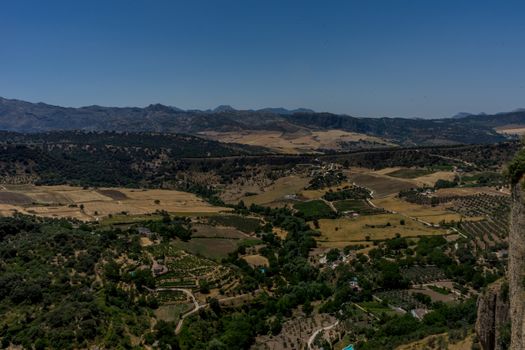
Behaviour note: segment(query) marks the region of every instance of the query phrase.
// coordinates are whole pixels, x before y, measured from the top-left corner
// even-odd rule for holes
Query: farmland
[[[298,349],[318,349],[335,343],[337,349],[352,343],[357,348],[387,349],[449,329],[472,326],[476,295],[505,272],[509,199],[505,184],[477,186],[480,180],[496,178],[494,170],[465,171],[449,164],[406,163],[406,159],[363,154],[361,167],[352,167],[354,154],[342,155],[323,155],[251,157],[179,160],[159,178],[173,171],[178,177],[162,179],[172,190],[61,185],[45,186],[4,184],[0,189],[0,208],[7,217],[0,218],[6,239],[0,242],[0,252],[6,257],[0,282],[10,291],[2,301],[2,308],[17,310],[0,322],[10,333],[33,341],[32,335],[16,328],[21,322],[26,326],[29,292],[58,282],[68,297],[91,301],[105,310],[119,310],[119,314],[99,327],[97,332],[112,332],[112,324],[121,324],[120,333],[130,335],[130,340],[89,340],[107,346],[121,342],[128,348],[151,347],[165,333],[180,349],[212,348],[217,343],[223,348]],[[45,304],[45,298],[36,299],[34,324],[40,325],[43,313],[49,320],[54,307]],[[45,262],[33,258],[34,248],[23,253],[24,245],[33,244],[33,235],[41,240],[40,254],[48,254]],[[438,179],[450,181],[451,189],[434,186]],[[19,280],[20,264],[32,272]],[[38,217],[13,215],[14,210],[28,214],[36,213]],[[79,282],[88,297],[76,293]],[[72,217],[83,221],[46,219]],[[420,153],[407,150],[405,154],[416,157]],[[38,265],[39,276],[28,262]],[[140,309],[142,319],[132,317]],[[375,160],[390,167],[381,169]],[[400,335],[397,323],[405,325]]]
[[[394,195],[398,193],[403,190],[409,189],[414,187],[417,185],[415,183],[409,180],[390,177],[385,175],[381,175],[369,173],[357,173],[355,174],[351,174],[349,178],[356,184],[360,186],[368,188],[372,190],[374,198],[380,198],[385,197],[389,195]]]
[[[311,200],[313,201],[300,202],[294,205],[294,207],[307,221],[310,220],[322,218],[326,218],[335,217],[335,213],[327,203],[321,200]]]
[[[433,173],[431,170],[423,169],[402,168],[385,174],[392,177],[410,179],[416,178],[428,175]]]
[[[215,213],[227,209],[210,205],[194,195],[189,193],[179,191],[151,189],[146,190],[121,188],[82,188],[62,185],[62,186],[6,186],[0,192],[0,214],[9,215],[18,212],[46,217],[69,217],[84,220],[96,220],[113,215],[123,214],[130,215],[141,215],[161,210],[179,213]]]
[[[361,216],[354,218],[323,219],[319,220],[321,235],[319,241],[323,244],[334,242],[351,242],[371,240],[382,240],[395,237],[399,235],[402,237],[417,237],[423,235],[441,235],[446,233],[443,229],[433,228],[413,220],[410,220],[403,216],[398,214],[379,214],[371,216]],[[403,221],[404,225],[399,224]]]
[[[209,138],[223,142],[244,144],[254,146],[259,146],[268,147],[280,153],[296,154],[305,153],[319,153],[323,150],[344,150],[348,144],[358,148],[372,145],[381,146],[391,146],[393,144],[380,138],[367,135],[339,130],[319,131],[298,130],[297,132],[293,132],[285,133],[273,131],[244,130],[240,132],[204,132],[200,134]]]
[[[281,205],[284,203],[289,202],[288,196],[294,196],[301,192],[309,182],[309,178],[292,175],[278,179],[271,185],[263,189],[262,193],[250,196],[243,197],[242,199],[247,205],[254,204],[275,206],[276,205]]]
[[[461,214],[450,211],[443,207],[433,207],[429,205],[422,205],[408,202],[395,196],[389,196],[382,198],[373,200],[373,203],[377,206],[393,212],[412,217],[417,218],[428,223],[437,224],[444,220],[448,222],[453,221],[459,222],[462,217]]]

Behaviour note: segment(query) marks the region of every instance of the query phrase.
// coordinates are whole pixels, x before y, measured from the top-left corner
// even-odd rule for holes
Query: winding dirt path
[[[323,327],[313,332],[313,333],[308,340],[308,348],[309,350],[313,350],[313,343],[318,334],[321,332],[329,330],[335,327],[339,324],[339,320],[328,326]]]

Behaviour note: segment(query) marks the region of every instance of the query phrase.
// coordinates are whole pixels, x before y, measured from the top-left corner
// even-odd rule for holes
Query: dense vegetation
[[[139,288],[133,291],[124,291],[117,283],[123,278],[138,287],[148,283],[149,271],[140,270],[133,276],[122,275],[114,259],[122,253],[135,254],[140,248],[136,237],[114,231],[97,231],[89,225],[74,223],[63,220],[45,220],[32,217],[18,216],[12,218],[0,218],[0,254],[2,261],[0,268],[0,312],[3,316],[0,322],[2,348],[10,343],[19,344],[28,349],[34,346],[38,349],[48,348],[63,349],[84,347],[95,342],[112,348],[129,345],[131,335],[140,335],[147,331],[150,306],[156,305],[154,299],[141,293]]]

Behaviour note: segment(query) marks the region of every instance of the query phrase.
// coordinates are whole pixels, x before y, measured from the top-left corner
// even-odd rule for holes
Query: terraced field
[[[229,268],[221,265],[212,260],[193,255],[181,250],[175,245],[162,244],[148,247],[148,251],[157,261],[161,261],[167,268],[167,272],[157,277],[157,287],[166,288],[182,288],[194,290],[198,289],[200,284],[204,281],[209,285],[209,288],[219,288],[225,285],[232,283],[235,278],[235,273]]]

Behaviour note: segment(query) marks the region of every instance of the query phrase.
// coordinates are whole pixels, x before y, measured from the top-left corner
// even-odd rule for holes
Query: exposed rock
[[[512,198],[511,215],[509,239],[509,265],[508,272],[510,299],[511,337],[511,350],[521,350],[525,349],[525,204],[524,200],[525,192],[523,185],[523,174],[521,174],[521,180],[512,184]]]
[[[505,350],[501,345],[501,333],[505,326],[509,320],[509,308],[508,287],[507,283],[504,279],[500,279],[489,286],[485,292],[479,297],[478,302],[476,327],[475,326],[479,341],[484,350]]]

